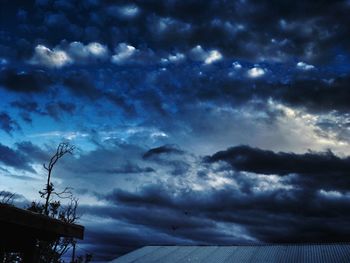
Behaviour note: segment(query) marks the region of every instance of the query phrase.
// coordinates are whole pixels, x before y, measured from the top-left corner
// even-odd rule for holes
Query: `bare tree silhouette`
[[[53,169],[57,163],[64,155],[68,154],[72,154],[75,148],[75,146],[65,142],[59,144],[56,150],[56,152],[51,158],[48,165],[44,164],[43,165],[44,168],[47,172],[47,180],[45,188],[41,191],[39,191],[41,197],[45,199],[44,208],[44,213],[45,215],[49,215],[49,209],[50,199],[52,195],[55,195],[60,198],[72,198],[72,195],[71,188],[67,187],[61,192],[55,192],[54,186],[52,182],[51,183],[51,178]]]
[[[40,213],[53,218],[58,219],[66,223],[75,223],[80,217],[77,215],[78,199],[73,196],[72,189],[71,187],[65,187],[63,191],[57,192],[51,180],[52,178],[54,168],[62,157],[68,154],[73,154],[75,146],[65,142],[58,144],[56,151],[50,159],[49,164],[43,164],[44,169],[47,171],[47,177],[45,186],[39,193],[41,198],[45,200],[43,205],[39,202],[32,202],[30,207],[27,209],[35,212]],[[63,262],[62,257],[76,241],[72,238],[66,237],[62,237],[50,242],[39,241],[39,262]],[[62,206],[61,199],[68,199],[68,204]]]
[[[75,223],[79,218],[77,213],[78,203],[78,199],[74,197],[71,187],[66,187],[61,191],[56,191],[54,184],[52,182],[53,171],[61,158],[68,154],[73,154],[75,147],[67,142],[62,142],[57,147],[54,153],[47,164],[42,164],[47,173],[46,176],[46,183],[43,189],[39,191],[40,197],[45,201],[41,202],[33,201],[27,209],[33,212],[39,213],[52,218],[57,219],[63,222],[71,224]],[[54,240],[48,241],[38,240],[36,244],[38,249],[38,263],[59,263],[64,262],[62,258],[69,249],[75,245],[76,241],[71,237],[59,237]],[[0,203],[12,204],[13,201],[16,195],[13,193],[5,191],[0,191]],[[4,253],[5,263],[22,262],[20,253]],[[72,262],[90,262],[92,257],[93,256],[89,254],[84,255],[72,260]]]

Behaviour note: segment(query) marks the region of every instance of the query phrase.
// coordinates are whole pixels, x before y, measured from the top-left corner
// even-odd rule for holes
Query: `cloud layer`
[[[38,200],[37,192],[44,183],[43,163],[47,161],[57,142],[68,141],[77,146],[76,154],[60,162],[53,176],[56,189],[72,186],[80,200],[81,221],[86,227],[86,238],[80,246],[96,255],[96,259],[107,260],[145,244],[227,244],[251,242],[299,242],[348,241],[349,202],[350,126],[348,83],[350,79],[349,32],[349,1],[307,1],[296,3],[292,1],[199,1],[117,1],[95,0],[84,1],[46,0],[29,1],[5,0],[2,4],[2,25],[0,33],[0,180],[5,191],[15,192],[29,200]]]

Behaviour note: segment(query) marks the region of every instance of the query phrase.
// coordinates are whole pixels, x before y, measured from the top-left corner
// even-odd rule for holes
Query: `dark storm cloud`
[[[312,152],[300,154],[280,152],[276,153],[272,151],[248,147],[250,146],[239,146],[230,148],[225,151],[218,152],[211,156],[206,158],[206,161],[211,162],[225,161],[231,165],[234,170],[243,171],[261,174],[273,174],[282,176],[295,175],[291,180],[290,183],[310,190],[315,189],[319,189],[345,191],[350,187],[350,179],[347,175],[350,165],[350,157],[341,158],[335,155],[330,151],[321,153],[317,152]]]
[[[137,194],[124,191],[115,191],[106,197],[107,200],[118,201],[125,203],[139,205],[144,205],[160,207],[175,207],[173,201],[166,188],[162,188],[158,185],[152,185],[147,187],[143,187],[141,191]],[[142,198],[139,197],[142,196]]]
[[[83,99],[98,100],[105,99],[123,109],[128,115],[135,115],[135,106],[128,100],[132,99],[123,94],[111,89],[106,90],[101,88],[98,88],[93,77],[92,69],[86,69],[72,70],[62,75],[56,71],[34,70],[26,72],[19,69],[5,69],[0,72],[0,87],[10,91],[24,94],[29,93],[41,95],[45,92],[50,92],[49,94],[55,97],[61,92],[53,87],[55,86],[62,85],[70,91],[75,96]],[[70,113],[74,112],[76,106],[71,102],[67,102],[61,101],[54,103],[51,102],[47,103],[44,109],[40,109],[38,103],[34,101],[14,101],[11,105],[23,111],[21,113],[24,119],[30,122],[31,118],[29,113],[36,113],[46,115],[46,114],[56,119],[63,113]],[[102,78],[106,77],[107,72],[102,72]]]
[[[43,114],[47,114],[51,117],[57,120],[59,120],[63,113],[64,114],[65,113],[70,115],[74,114],[74,113],[76,109],[76,105],[73,103],[69,102],[57,101],[59,102],[55,102],[47,103],[45,106],[45,112],[41,113]]]
[[[27,123],[31,124],[33,120],[30,114],[26,112],[20,112],[19,114],[23,121],[25,121]]]
[[[129,251],[144,244],[164,244],[158,233],[168,234],[170,244],[186,243],[193,244],[233,244],[249,242],[330,242],[349,241],[350,229],[347,222],[350,217],[348,212],[349,204],[348,190],[350,181],[347,173],[350,164],[349,157],[340,158],[331,152],[310,152],[300,154],[268,151],[247,146],[237,146],[216,153],[204,159],[204,163],[199,163],[197,169],[205,173],[214,173],[218,176],[223,173],[236,183],[228,183],[219,188],[210,186],[205,189],[195,189],[187,184],[176,188],[170,183],[147,183],[131,191],[118,189],[98,197],[112,203],[104,208],[83,208],[84,213],[101,217],[108,217],[114,222],[131,230],[136,225],[139,230],[145,228],[138,240],[146,240],[143,244],[128,238],[134,235],[132,231],[123,238],[113,239],[116,244],[128,244],[124,251]],[[96,233],[91,234],[89,244],[93,247],[96,239],[101,243],[108,243]],[[199,176],[195,182],[210,180],[208,176]],[[167,154],[162,157],[171,159],[172,155]],[[117,252],[109,251],[111,257]],[[185,171],[181,176],[187,176]]]
[[[127,113],[131,115],[135,114],[135,109],[133,105],[127,99],[125,95],[115,91],[111,89],[106,90],[97,87],[92,77],[90,72],[86,70],[73,70],[65,77],[63,81],[63,85],[67,87],[75,95],[81,97],[85,97],[92,100],[100,99],[104,99],[108,100],[119,107],[120,107]]]
[[[34,101],[30,101],[16,100],[17,101],[13,101],[11,104],[12,107],[15,107],[24,111],[29,112],[39,112],[38,106],[39,107],[38,103]]]
[[[76,106],[72,103],[68,102],[64,102],[61,101],[57,102],[57,104],[60,110],[64,111],[68,113],[73,114],[76,108]]]
[[[147,159],[148,158],[152,158],[150,157],[155,156],[163,154],[181,154],[185,153],[183,151],[178,149],[174,146],[170,145],[163,145],[165,146],[156,147],[158,148],[153,148],[147,151],[143,156],[143,158]]]
[[[228,71],[217,68],[204,69],[197,65],[186,64],[181,67],[173,67],[166,71],[160,71],[152,68],[147,75],[142,69],[132,68],[128,71],[124,70],[111,73],[109,69],[100,73],[98,83],[105,82],[103,87],[97,87],[97,83],[93,79],[92,71],[86,70],[70,71],[62,82],[73,93],[77,96],[93,99],[107,99],[131,115],[136,114],[147,117],[157,118],[160,124],[166,121],[168,117],[186,116],[191,106],[195,107],[197,103],[208,102],[223,106],[239,107],[253,101],[258,106],[256,110],[263,110],[272,117],[279,113],[270,111],[265,104],[269,99],[293,107],[298,107],[316,113],[329,112],[333,110],[344,112],[348,109],[347,75],[328,79],[319,78],[304,72],[290,73],[287,80],[279,80],[275,76],[252,80],[239,73],[236,77],[228,77]],[[185,83],[179,80],[186,79]],[[212,69],[216,73],[213,75]],[[204,74],[199,75],[200,71]]]
[[[346,26],[349,17],[344,13],[350,6],[343,1],[317,3],[318,9],[311,8],[314,3],[272,2],[239,1],[231,3],[224,1],[152,1],[146,4],[142,1],[137,1],[132,4],[122,2],[100,2],[74,3],[63,1],[50,1],[45,4],[37,4],[26,3],[21,10],[16,10],[16,4],[8,3],[8,13],[16,12],[16,16],[10,20],[17,19],[17,11],[22,20],[27,17],[25,25],[28,31],[21,30],[15,26],[7,28],[33,39],[32,55],[24,60],[32,61],[38,45],[42,45],[43,55],[50,59],[56,48],[67,53],[74,63],[83,69],[71,69],[62,68],[62,77],[51,71],[32,70],[23,72],[14,70],[2,70],[0,80],[1,86],[6,89],[21,92],[38,92],[47,90],[50,84],[62,84],[76,96],[92,99],[106,99],[123,109],[130,117],[145,112],[158,115],[163,118],[178,112],[189,103],[207,101],[217,103],[230,104],[236,107],[254,99],[266,101],[271,98],[280,102],[318,112],[335,110],[342,111],[348,110],[347,76],[321,76],[316,70],[295,72],[289,69],[285,79],[274,72],[276,68],[266,71],[265,77],[253,80],[248,79],[246,72],[252,65],[246,66],[239,72],[235,72],[233,77],[227,77],[233,70],[230,63],[225,63],[225,58],[248,59],[252,62],[257,62],[264,58],[268,61],[287,61],[294,68],[298,59],[307,61],[321,60],[326,56],[335,57],[334,50],[342,52],[346,49],[343,36],[349,30]],[[192,49],[201,44],[203,56],[208,56],[210,50],[215,49],[224,54],[223,65],[204,68],[193,62]],[[187,57],[189,63],[180,67],[170,65],[167,72],[161,72],[153,66],[163,58],[179,53]],[[92,61],[101,63],[105,69],[109,65],[113,70],[100,71],[97,79],[96,68],[83,68]],[[131,68],[137,66],[128,72],[122,72],[121,65]],[[61,24],[70,24],[58,30],[51,29]],[[99,53],[91,53],[90,47],[98,47]],[[30,121],[30,115],[22,113],[23,120]],[[46,21],[48,26],[40,28],[41,21]],[[32,19],[28,18],[32,13],[36,15]],[[178,83],[180,79],[186,79],[186,82]],[[112,74],[116,77],[110,81],[109,78]],[[299,10],[307,10],[307,15]],[[221,66],[229,67],[226,71]],[[152,74],[143,73],[150,70]],[[111,62],[106,62],[108,56]],[[87,34],[92,31],[96,34]]]
[[[31,161],[31,162],[36,163],[42,164],[50,159],[50,155],[49,151],[47,151],[41,148],[29,141],[22,141],[15,144],[18,151],[25,156],[27,157],[25,158]]]
[[[40,70],[35,70],[27,72],[23,71],[23,72],[12,69],[3,69],[0,73],[0,86],[10,91],[22,93],[34,93],[46,91],[49,85],[53,82],[49,74],[44,71]]]
[[[285,83],[281,81],[272,81],[268,79],[263,79],[252,82],[248,80],[240,79],[232,79],[225,77],[219,79],[207,77],[201,79],[194,79],[194,84],[200,85],[201,89],[196,90],[196,97],[206,101],[214,101],[226,103],[231,102],[232,105],[237,105],[245,103],[252,100],[261,100],[265,101],[270,98],[293,107],[301,107],[314,112],[325,112],[333,110],[342,111],[346,111],[350,108],[347,102],[348,99],[347,84],[349,76],[336,77],[329,82],[323,79],[310,78],[306,77],[301,78],[297,76],[293,77]]]
[[[64,85],[69,88],[70,91],[74,94],[80,96],[85,96],[91,99],[96,99],[101,97],[102,95],[102,91],[101,91],[95,87],[94,82],[91,77],[88,71],[81,70],[79,71],[71,71],[68,76],[66,76],[63,82]]]
[[[0,156],[0,160],[3,164],[16,169],[21,170],[32,172],[36,173],[35,172],[31,165],[33,164],[37,164],[41,165],[45,163],[50,159],[52,150],[50,147],[42,148],[36,145],[29,141],[17,141],[12,148],[4,145],[0,144],[1,152]],[[24,179],[29,178],[33,179],[32,177],[22,176],[18,176],[18,178],[22,177]]]
[[[95,259],[108,260],[112,260],[121,255],[131,251],[138,247],[144,246],[145,244],[152,245],[159,243],[159,242],[164,245],[171,245],[176,243],[187,244],[192,244],[191,241],[175,237],[165,234],[160,231],[155,231],[146,226],[140,225],[138,227],[141,231],[133,231],[129,224],[119,224],[116,222],[108,226],[113,229],[113,234],[110,234],[110,229],[105,228],[99,224],[88,227],[86,231],[84,240],[86,241],[85,246],[87,246],[90,251],[98,251],[94,256]],[[117,218],[119,216],[114,213],[105,214],[107,211],[107,207],[98,208],[92,207],[83,208],[85,213],[94,214],[94,211],[98,211],[102,214],[111,217]],[[128,208],[114,209],[109,211],[121,211],[121,214],[127,214]],[[166,227],[167,231],[173,232],[170,228]],[[143,211],[146,215],[147,211],[143,210]]]
[[[275,75],[253,81],[247,78],[242,78],[241,74],[236,77],[229,77],[223,71],[217,71],[215,76],[209,73],[202,76],[198,76],[199,69],[188,69],[194,73],[189,77],[180,90],[171,78],[169,74],[176,74],[179,78],[184,77],[181,71],[175,70],[170,73],[165,73],[159,76],[156,80],[158,85],[163,87],[160,91],[169,94],[173,94],[172,101],[178,100],[176,105],[180,105],[184,102],[198,101],[211,102],[217,103],[223,105],[230,105],[234,107],[238,107],[252,101],[260,101],[265,103],[270,99],[283,104],[293,107],[301,108],[314,113],[330,112],[333,110],[343,113],[349,111],[349,94],[348,89],[349,75],[335,76],[329,76],[329,78],[322,78],[315,76],[311,76],[306,73],[296,73],[292,74],[286,79],[274,79]],[[164,78],[166,76],[170,77],[168,79]],[[167,97],[165,94],[165,101]]]
[[[175,176],[181,176],[186,174],[189,170],[191,166],[189,163],[190,156],[184,151],[180,149],[175,145],[164,145],[159,147],[153,148],[144,153],[142,156],[143,159],[160,165],[164,168],[169,169],[169,173]]]
[[[176,48],[186,50],[200,44],[209,48],[217,48],[227,56],[254,60],[270,60],[283,61],[295,57],[303,58],[310,61],[332,57],[332,47],[339,46],[344,49],[348,49],[348,41],[341,36],[349,34],[349,19],[347,13],[350,7],[346,1],[312,1],[297,3],[290,1],[236,1],[232,2],[222,1],[205,1],[189,1],[135,1],[131,3],[123,1],[76,2],[72,3],[68,1],[54,1],[41,4],[29,1],[18,8],[18,1],[7,1],[4,5],[4,20],[12,25],[10,29],[20,39],[26,39],[33,43],[37,43],[41,40],[54,46],[64,39],[70,42],[78,40],[85,42],[100,41],[114,48],[121,39],[132,44],[144,44],[153,49],[171,50]],[[5,38],[3,42],[9,46],[10,41]]]
[[[338,1],[330,3],[329,1],[296,3],[292,1],[283,2],[277,1],[237,1],[229,3],[225,1],[185,1],[154,1],[146,4],[141,1],[138,3],[142,9],[155,13],[160,17],[168,18],[170,22],[166,23],[158,22],[159,26],[167,33],[166,29],[171,27],[175,23],[186,23],[190,26],[187,33],[185,25],[177,26],[175,33],[159,43],[163,48],[168,43],[169,47],[176,42],[177,46],[182,46],[185,40],[187,46],[202,44],[206,46],[219,48],[226,55],[253,59],[282,60],[289,56],[303,57],[310,60],[317,59],[330,55],[323,51],[336,43],[346,48],[346,40],[341,36],[349,30],[345,25],[349,22],[346,14],[349,7],[346,1]],[[180,38],[176,32],[180,29],[184,30]],[[154,25],[151,29],[156,30],[158,26]],[[307,23],[307,28],[303,26]],[[317,4],[317,8],[313,7]]]
[[[119,167],[104,169],[97,170],[91,172],[101,172],[109,174],[133,174],[148,173],[155,172],[155,170],[151,167],[141,167],[136,164],[130,163],[128,163]]]
[[[188,188],[175,190],[163,184],[150,184],[140,188],[135,192],[118,190],[106,195],[106,199],[114,204],[113,209],[107,208],[97,208],[83,209],[85,213],[93,215],[107,217],[117,221],[121,220],[130,227],[136,225],[140,228],[146,227],[148,231],[143,230],[140,239],[145,239],[145,243],[164,244],[157,233],[166,233],[170,237],[170,244],[175,244],[187,242],[194,244],[233,244],[249,242],[253,240],[257,242],[314,242],[349,241],[348,236],[350,229],[347,223],[350,214],[342,209],[349,207],[348,197],[325,195],[321,192],[308,192],[301,188],[283,189],[273,189],[265,191],[252,191],[247,194],[232,186],[228,185],[220,189],[211,188],[204,191],[196,191]],[[117,244],[128,244],[130,250],[142,245],[136,240],[131,240],[127,238],[134,235],[129,229],[130,233],[120,240],[113,240]],[[91,236],[90,244],[95,243],[95,238],[102,243],[107,243],[107,240],[101,240],[98,234]],[[220,226],[230,230],[230,234],[223,232]],[[246,241],[241,237],[247,236]]]
[[[122,253],[128,252],[146,244],[152,245],[161,244],[165,245],[184,244],[227,244],[235,242],[235,238],[216,228],[215,222],[208,219],[190,215],[186,215],[186,212],[180,210],[161,208],[136,206],[118,205],[108,209],[107,207],[81,207],[84,214],[99,216],[113,220],[113,234],[107,235],[101,235],[100,232],[108,232],[101,226],[96,225],[93,229],[102,229],[99,231],[87,232],[87,243],[94,251],[98,246],[100,251],[104,251],[105,258],[110,259],[117,256],[119,251],[108,249],[109,244],[122,250]],[[137,227],[138,231],[133,231],[133,227]],[[121,219],[123,223],[117,223]],[[122,232],[123,235],[117,234]]]
[[[17,122],[17,121],[12,118],[8,113],[4,112],[0,112],[0,129],[1,129],[7,133],[10,134],[15,131],[21,130],[21,128]]]
[[[18,109],[21,117],[25,121],[31,124],[32,120],[32,114],[47,115],[54,119],[59,121],[64,114],[73,115],[76,110],[76,106],[73,102],[57,101],[52,101],[47,103],[42,107],[35,101],[25,99],[23,100],[17,100],[13,101],[10,105]]]
[[[22,119],[26,122],[28,123],[32,123],[32,118],[31,114],[34,113],[41,113],[38,103],[34,101],[30,101],[25,99],[23,100],[18,100],[11,102],[11,104],[10,105],[15,108],[19,109],[19,114]]]
[[[280,99],[281,101],[293,106],[300,106],[310,110],[318,112],[336,110],[343,112],[349,111],[349,106],[348,101],[350,98],[349,92],[347,92],[350,75],[345,75],[331,80],[328,83],[326,80],[312,79],[296,80],[287,85],[280,84],[281,90],[277,92],[276,97]]]
[[[248,146],[239,146],[230,148],[225,151],[218,152],[207,158],[207,161],[214,162],[221,161],[225,161],[232,165],[232,167],[240,171],[245,171],[263,174],[270,174],[287,175],[292,173],[303,174],[318,174],[323,172],[328,173],[335,173],[344,172],[350,168],[350,158],[348,157],[343,159],[335,155],[330,151],[322,153],[313,152],[302,154],[280,152],[276,153],[272,151],[259,149],[260,148],[252,148]]]
[[[259,214],[267,219],[279,215],[285,217],[285,221],[288,221],[287,217],[289,213],[292,218],[300,220],[304,217],[305,221],[309,217],[317,217],[321,220],[333,216],[337,215],[337,217],[342,218],[340,214],[341,208],[347,200],[347,197],[333,196],[324,196],[316,192],[312,193],[305,192],[301,189],[292,189],[288,191],[280,189],[265,191],[260,191],[252,192],[248,195],[241,192],[231,186],[227,186],[222,189],[211,189],[207,191],[196,191],[188,189],[180,190],[180,192],[173,192],[169,187],[155,184],[146,186],[135,192],[115,191],[111,194],[107,196],[108,200],[114,201],[117,204],[127,205],[131,207],[142,207],[150,209],[174,209],[182,212],[185,219],[187,215],[214,219],[215,218],[230,222],[235,221],[249,225],[251,221],[259,221],[260,219],[248,216],[249,213],[255,214]],[[282,231],[277,234],[283,236],[286,234]],[[305,202],[304,207],[299,207],[304,200]],[[239,218],[242,214],[242,219]],[[283,227],[288,227],[288,224]]]
[[[317,216],[322,217],[322,215],[326,217],[330,215],[338,214],[345,200],[324,200],[323,198],[313,194],[309,194],[302,191],[300,193],[298,190],[287,192],[289,191],[279,190],[263,193],[255,193],[250,196],[248,195],[230,194],[230,188],[209,194],[209,196],[200,197],[192,204],[185,205],[181,203],[181,207],[187,207],[191,212],[191,207],[196,207],[195,210],[212,211],[217,213],[225,219],[225,212],[231,213],[236,210],[239,215],[239,211],[246,212],[253,212],[252,210],[257,209],[257,214],[265,214],[268,218],[270,214],[282,214],[295,213],[296,217],[303,216]],[[320,205],[315,205],[317,201],[328,206],[333,207],[334,203],[337,203],[338,207],[333,211],[329,211]],[[300,209],[298,212],[298,207],[303,201],[305,199],[305,209]],[[254,217],[249,217],[244,220],[250,219],[253,220]],[[192,200],[196,200],[194,196],[190,196]],[[239,221],[239,216],[233,216]],[[226,200],[226,202],[220,202],[220,200]],[[282,231],[279,235],[285,235]],[[181,202],[186,202],[187,198]],[[224,213],[221,215],[220,210]],[[241,202],[238,200],[242,198]]]
[[[133,232],[122,229],[119,225],[115,225],[115,230],[111,236],[109,229],[102,229],[97,226],[92,226],[86,230],[84,239],[86,242],[85,246],[90,250],[88,251],[93,251],[94,259],[108,260],[112,260],[119,256],[120,256],[131,251],[136,247],[141,247],[145,244],[153,244],[144,236],[138,232]],[[97,254],[95,251],[98,251]]]
[[[30,159],[20,151],[12,149],[4,145],[0,144],[0,161],[4,164],[11,167],[21,170],[24,170],[32,172],[34,171],[30,165]]]
[[[81,188],[82,187],[79,181],[83,179],[86,184],[91,187],[93,185],[100,184],[107,188],[109,185],[113,185],[118,178],[126,178],[134,182],[134,181],[143,180],[138,176],[146,175],[150,175],[156,170],[149,163],[141,162],[144,149],[138,145],[122,143],[111,139],[108,143],[104,142],[96,145],[96,149],[88,152],[83,153],[78,156],[76,155],[71,158],[66,158],[62,160],[60,170],[63,178],[77,184],[77,187]],[[100,180],[102,176],[104,180]],[[128,175],[125,177],[122,175]]]

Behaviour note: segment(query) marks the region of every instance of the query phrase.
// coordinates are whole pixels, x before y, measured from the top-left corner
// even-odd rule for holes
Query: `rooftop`
[[[0,241],[0,247],[2,248],[15,249],[27,246],[28,242],[34,239],[45,240],[52,240],[58,237],[71,237],[83,239],[84,233],[84,227],[79,225],[73,224],[65,223],[57,219],[51,218],[47,216],[5,204],[0,204],[0,230],[1,234]]]
[[[338,243],[340,244],[290,244],[256,245],[228,246],[146,246],[116,259],[110,262],[117,263],[136,263],[140,262],[145,263],[152,263],[156,262],[165,263],[185,262],[212,263],[226,263],[230,262],[249,263],[264,263],[268,262],[279,263],[284,263],[295,262],[293,263],[314,262],[334,263],[341,262],[350,262],[350,244]]]

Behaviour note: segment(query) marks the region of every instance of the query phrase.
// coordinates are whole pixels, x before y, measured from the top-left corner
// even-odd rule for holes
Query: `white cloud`
[[[166,63],[178,63],[183,61],[187,58],[186,57],[183,53],[177,53],[173,55],[171,54],[166,57],[167,58],[163,58],[162,57],[161,62]]]
[[[74,131],[49,131],[51,132],[38,133],[29,135],[29,137],[60,137],[69,140],[73,140],[79,138],[89,137],[89,134],[84,132]]]
[[[138,15],[140,11],[138,7],[135,5],[129,5],[125,6],[119,7],[119,13],[124,16],[130,18],[132,18]]]
[[[116,54],[112,56],[111,61],[113,63],[118,64],[122,64],[127,60],[131,58],[137,50],[136,48],[132,46],[125,43],[120,43],[116,49],[115,48],[115,52]]]
[[[74,63],[81,64],[86,63],[93,62],[97,60],[103,60],[108,58],[109,54],[108,48],[106,46],[96,42],[93,42],[86,45],[80,42],[73,42],[65,46],[56,46],[55,48],[51,49],[43,45],[39,45],[35,48],[33,57],[29,62],[32,64],[40,65],[54,68],[58,68],[69,65]]]
[[[334,153],[338,154],[342,152],[348,152],[349,147],[349,143],[347,139],[340,139],[337,133],[331,130],[324,130],[317,125],[323,119],[327,119],[332,122],[341,121],[333,118],[331,114],[314,114],[306,112],[302,109],[294,108],[284,105],[269,99],[268,104],[270,111],[278,111],[284,114],[278,117],[278,124],[279,128],[277,128],[282,135],[285,136],[285,144],[287,140],[292,148],[291,151],[307,151],[309,148],[317,151],[323,151],[330,148]],[[297,146],[300,149],[292,149]],[[304,136],[300,136],[301,133]]]
[[[212,63],[222,59],[222,55],[219,51],[215,50],[213,50],[209,52],[207,57],[204,62],[206,64],[212,64]]]
[[[201,61],[205,63],[206,64],[211,64],[222,59],[223,57],[221,53],[217,50],[214,50],[206,51],[199,45],[197,45],[197,46],[192,49],[191,48],[190,55],[191,59],[195,61]]]
[[[310,70],[315,69],[315,66],[311,65],[312,64],[307,64],[303,62],[298,62],[296,66],[298,69],[302,70],[306,70],[306,71]]]
[[[86,47],[88,51],[89,51],[91,55],[93,55],[97,57],[103,57],[107,55],[108,51],[107,47],[96,42],[91,42],[93,43],[89,43]]]
[[[172,62],[176,62],[181,61],[185,59],[185,55],[181,53],[177,53],[174,55],[169,55],[168,60]]]
[[[162,32],[166,30],[172,25],[175,23],[175,20],[170,18],[161,18],[158,20],[157,29],[160,32]]]
[[[322,189],[318,191],[319,194],[324,197],[332,199],[339,199],[343,197],[344,197],[348,196],[345,194],[345,195],[341,193],[338,191],[327,191]]]
[[[168,17],[155,17],[151,22],[149,25],[156,34],[161,34],[169,32],[171,32],[176,35],[181,36],[190,32],[192,27],[191,28],[191,24],[172,18]]]
[[[0,58],[0,65],[6,65],[8,62],[8,60],[4,58]]]
[[[253,78],[258,78],[264,75],[265,75],[266,71],[262,68],[258,67],[254,67],[250,69],[247,72],[248,77]]]
[[[220,30],[225,30],[231,37],[235,36],[238,32],[244,31],[246,28],[247,27],[243,24],[237,23],[232,23],[232,22],[216,18],[211,21],[211,26],[218,28],[222,29]]]
[[[90,43],[86,45],[80,42],[73,42],[71,43],[70,43],[67,50],[68,54],[76,60],[76,62],[80,62],[80,60],[93,59],[103,59],[107,58],[108,54],[108,48],[105,46],[99,43],[95,42]]]
[[[72,63],[73,62],[70,56],[64,51],[56,48],[51,50],[43,45],[37,45],[35,48],[33,57],[29,62],[33,64],[47,66],[45,67],[59,68]]]
[[[125,5],[113,5],[109,6],[106,10],[106,14],[113,17],[124,20],[130,20],[138,16],[140,12],[140,8],[137,6],[133,4],[127,4]]]
[[[234,69],[238,70],[242,68],[242,66],[239,62],[235,61],[237,62],[233,62],[232,65]]]
[[[191,58],[196,61],[204,61],[206,57],[206,53],[203,48],[199,45],[197,45],[197,46],[191,49],[190,54]]]
[[[238,62],[236,61],[232,63],[232,68],[234,69],[229,69],[228,76],[231,77],[235,77],[238,73],[243,68],[241,64]]]

